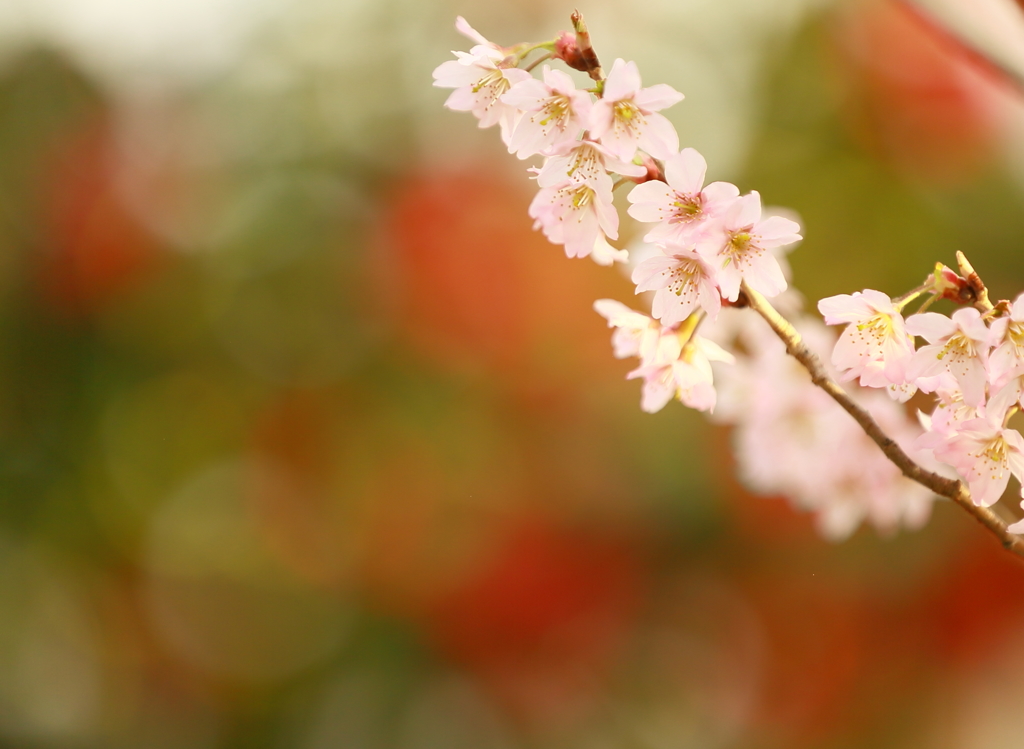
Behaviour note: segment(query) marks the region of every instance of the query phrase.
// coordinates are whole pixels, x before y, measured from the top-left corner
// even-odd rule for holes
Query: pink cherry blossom
[[[537,174],[538,185],[542,187],[551,187],[568,179],[584,182],[594,181],[609,172],[632,177],[640,177],[646,173],[644,166],[628,163],[620,160],[599,143],[588,140],[559,143],[553,147],[551,153]]]
[[[590,254],[601,237],[617,238],[619,218],[613,202],[611,177],[606,173],[600,173],[594,179],[585,181],[567,179],[550,187],[542,187],[529,206],[529,216],[535,219],[534,228],[540,228],[551,243],[564,245],[568,257],[586,257]]]
[[[983,411],[984,405],[970,406],[965,403],[963,393],[955,378],[946,370],[935,376],[917,378],[916,383],[922,392],[933,393],[936,399],[935,406],[930,414],[919,413],[919,420],[926,431],[918,440],[918,447],[931,450],[941,445],[958,431],[961,423],[977,418]]]
[[[591,114],[590,134],[623,161],[632,161],[638,147],[658,159],[666,159],[678,151],[678,135],[670,122],[658,112],[682,100],[683,95],[664,83],[641,89],[641,78],[635,62],[625,62],[621,58],[615,60],[605,82],[602,98],[594,104]]]
[[[769,297],[776,296],[788,287],[779,259],[770,251],[800,240],[799,226],[795,221],[779,216],[772,216],[762,219],[760,197],[756,191],[736,199],[698,242],[697,249],[716,270],[723,298],[734,301],[738,298],[741,282],[746,281],[751,288]]]
[[[948,441],[934,449],[935,458],[953,467],[968,484],[974,503],[981,506],[989,506],[996,502],[1004,492],[1011,474],[1021,480],[1024,475],[1024,439],[1017,431],[1003,427],[1002,423],[1004,415],[995,409],[984,416],[961,423],[958,430]]]
[[[993,343],[997,347],[992,351],[989,361],[989,372],[992,385],[997,388],[1001,386],[1024,367],[1024,293],[1013,302],[1009,316],[999,318],[993,322],[991,329]]]
[[[627,379],[642,378],[644,382],[642,392],[641,408],[647,413],[659,412],[672,398],[677,398],[686,406],[702,411],[714,411],[716,395],[710,361],[735,362],[733,355],[712,342],[693,334],[687,342],[682,343],[679,336],[666,330],[659,341],[655,356],[649,363],[645,363],[627,375]]]
[[[709,219],[719,216],[739,195],[739,189],[727,182],[716,182],[705,187],[704,182],[707,166],[706,161],[695,149],[687,148],[666,160],[664,169],[666,181],[652,180],[635,186],[627,197],[631,204],[628,211],[633,218],[643,222],[658,222],[645,237],[646,241],[679,244],[686,244],[693,239]]]
[[[699,306],[713,319],[717,316],[721,306],[721,298],[714,276],[714,271],[704,258],[694,251],[679,247],[667,247],[662,249],[666,254],[650,257],[639,264],[632,273],[632,280],[637,286],[636,293],[654,290],[655,294],[652,306],[652,315],[666,325],[674,325],[682,322]]]
[[[532,78],[518,83],[502,96],[502,102],[517,108],[523,112],[516,125],[509,143],[509,151],[522,159],[564,142],[574,142],[587,125],[592,104],[590,96],[586,91],[576,91],[574,82],[566,73],[543,66],[543,82]]]
[[[520,112],[515,106],[502,102],[501,97],[517,83],[533,80],[529,73],[514,67],[515,60],[507,58],[504,50],[488,42],[473,47],[469,53],[453,51],[458,59],[443,63],[433,70],[434,86],[455,89],[445,102],[445,106],[456,111],[471,111],[479,120],[479,127],[484,128],[499,124],[503,141],[508,144]],[[465,23],[465,29],[459,28],[470,37],[484,39]]]
[[[594,302],[594,309],[608,321],[609,327],[615,328],[612,338],[613,351],[616,358],[640,357],[643,363],[653,360],[662,334],[662,327],[657,321],[646,315],[635,311],[620,302],[610,299],[601,299]]]
[[[963,392],[965,403],[970,406],[980,406],[985,400],[988,355],[991,347],[991,334],[981,318],[980,312],[974,308],[961,308],[950,317],[930,312],[913,315],[906,320],[906,331],[912,335],[924,337],[930,344],[922,347],[915,353],[908,364],[907,378],[915,382],[918,378],[934,376],[948,371],[956,380]]]
[[[917,388],[906,386],[906,367],[914,351],[912,338],[907,333],[901,312],[886,294],[873,290],[866,290],[852,295],[839,295],[820,300],[817,306],[827,325],[847,324],[834,349],[831,360],[834,366],[843,374],[842,379],[847,380],[858,378],[861,384],[868,387],[886,387],[902,401],[907,400]]]

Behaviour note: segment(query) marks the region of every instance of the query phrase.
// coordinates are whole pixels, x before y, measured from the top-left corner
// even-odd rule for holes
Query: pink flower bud
[[[653,157],[644,152],[640,151],[639,154],[641,158],[641,166],[647,171],[639,176],[626,176],[625,178],[635,183],[640,184],[651,181],[660,180],[664,180],[664,174],[661,168]]]
[[[583,72],[588,72],[589,69],[586,61],[577,44],[575,33],[570,31],[563,31],[555,42],[554,57],[563,61],[573,69]]]

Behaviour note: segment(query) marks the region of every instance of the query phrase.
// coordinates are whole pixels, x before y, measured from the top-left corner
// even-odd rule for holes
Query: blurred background
[[[451,0],[0,0],[0,747],[375,749],[1017,748],[1024,688],[1024,568],[958,509],[940,503],[925,530],[886,539],[865,528],[840,546],[825,542],[784,499],[750,496],[734,480],[728,433],[675,403],[653,417],[639,411],[639,383],[623,380],[631,364],[612,359],[606,323],[590,307],[598,296],[631,302],[632,286],[619,273],[567,258],[530,228],[528,165],[507,154],[495,132],[441,106],[449,92],[431,87],[431,70],[471,43],[453,31],[457,14],[498,44],[549,39],[568,26],[572,3],[532,0],[509,5]],[[870,287],[901,294],[964,249],[997,297],[1014,297],[1024,286],[1024,94],[997,66],[1024,71],[1024,14],[1013,0],[947,0],[921,13],[894,1],[763,0],[594,0],[582,6],[600,56],[637,60],[646,84],[669,83],[688,97],[669,112],[683,142],[707,155],[711,175],[801,213],[807,239],[792,257],[796,285],[811,299]],[[994,67],[938,29],[944,24],[989,51]]]

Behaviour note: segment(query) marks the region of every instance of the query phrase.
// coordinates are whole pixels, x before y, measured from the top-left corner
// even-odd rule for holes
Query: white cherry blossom
[[[616,59],[605,81],[602,97],[595,103],[591,112],[590,134],[623,161],[632,161],[638,147],[658,159],[667,159],[679,150],[678,136],[672,124],[657,112],[683,100],[683,95],[665,83],[646,88],[641,88],[641,77],[635,62],[626,62],[621,59]]]
[[[714,270],[703,257],[694,251],[681,247],[662,247],[664,254],[650,257],[639,264],[632,273],[632,281],[637,284],[636,293],[655,290],[651,315],[667,326],[681,323],[699,306],[714,320],[721,307],[721,298],[715,278]]]
[[[534,228],[540,228],[551,243],[564,245],[567,257],[581,257],[589,256],[602,236],[614,239],[618,236],[619,216],[613,204],[612,181],[608,173],[600,173],[594,179],[585,181],[566,179],[549,187],[542,187],[529,206],[528,213],[535,221]]]
[[[640,222],[658,222],[644,238],[650,242],[659,242],[685,245],[697,236],[708,220],[720,216],[739,195],[738,187],[726,182],[715,182],[705,187],[704,182],[707,166],[705,159],[695,149],[687,148],[665,161],[664,168],[666,181],[652,180],[635,186],[627,197],[631,204],[627,212]]]
[[[642,166],[620,160],[598,142],[588,140],[555,144],[537,175],[538,186],[550,187],[563,182],[568,179],[584,182],[594,181],[610,172],[631,177],[642,177],[647,170]]]
[[[1024,294],[1018,296],[1012,305],[1008,316],[1002,317],[994,321],[991,328],[992,340],[995,347],[990,356],[989,363],[989,374],[993,387],[999,388],[1015,374],[1024,368]]]
[[[996,502],[1004,492],[1011,474],[1021,480],[1024,476],[1024,438],[1016,431],[1002,425],[1004,414],[994,409],[984,416],[961,423],[956,433],[943,444],[934,449],[935,457],[945,463],[954,467],[969,486],[973,502],[981,506],[989,506]]]
[[[660,410],[673,398],[677,398],[686,406],[702,411],[713,411],[716,403],[716,393],[713,383],[712,361],[731,363],[735,361],[734,356],[711,341],[686,333],[691,337],[684,343],[680,340],[680,336],[666,329],[660,339],[654,358],[628,374],[627,379],[643,378],[641,407],[645,412],[654,413]]]
[[[988,354],[991,347],[991,333],[982,320],[979,310],[973,308],[963,308],[955,311],[951,318],[932,312],[920,313],[906,319],[906,329],[909,334],[923,337],[931,344],[922,347],[915,353],[908,364],[907,378],[911,380],[938,375],[943,372],[949,372],[956,380],[963,392],[965,403],[970,406],[980,406],[985,400],[986,392]]]
[[[798,241],[801,237],[798,223],[780,216],[771,216],[761,219],[760,195],[754,191],[735,200],[697,243],[697,249],[715,269],[723,298],[734,301],[738,298],[741,282],[746,281],[751,288],[769,297],[776,296],[787,288],[786,279],[778,259],[772,250]]]
[[[443,63],[433,70],[434,87],[455,88],[444,104],[452,110],[472,112],[479,119],[479,127],[487,128],[498,123],[503,141],[508,145],[516,121],[520,114],[517,108],[502,101],[502,96],[516,84],[533,79],[529,73],[514,67],[513,63],[507,60],[505,51],[490,42],[474,46],[469,53],[458,51],[452,51],[458,59]],[[476,34],[467,24],[466,29]]]
[[[510,153],[516,153],[520,160],[565,142],[574,142],[587,125],[592,104],[590,96],[586,91],[576,91],[574,82],[566,73],[544,66],[542,73],[544,82],[531,78],[518,83],[502,96],[503,103],[513,106],[522,112],[513,132],[508,145]]]
[[[881,292],[870,289],[850,295],[844,294],[819,300],[818,307],[828,325],[847,324],[833,350],[831,361],[842,374],[842,380],[858,379],[861,384],[868,387],[886,387],[901,401],[907,400],[917,388],[906,386],[906,368],[914,351],[913,340],[906,331],[904,320],[900,311],[888,296]]]

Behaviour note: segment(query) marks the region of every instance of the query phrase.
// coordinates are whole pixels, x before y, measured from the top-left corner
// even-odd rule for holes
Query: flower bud
[[[559,37],[555,40],[554,57],[563,61],[570,67],[581,72],[588,72],[589,68],[579,49],[574,32],[567,31],[563,31]]]
[[[638,159],[634,158],[634,163],[640,162],[638,165],[643,167],[647,171],[639,176],[632,176],[624,175],[624,178],[629,180],[638,184],[654,180],[664,180],[664,175],[663,171],[655,159],[645,152],[639,151],[637,153]]]
[[[967,297],[971,295],[972,291],[967,281],[950,268],[942,263],[936,263],[935,270],[933,274],[933,290],[939,298],[949,300],[959,304],[968,301]]]

